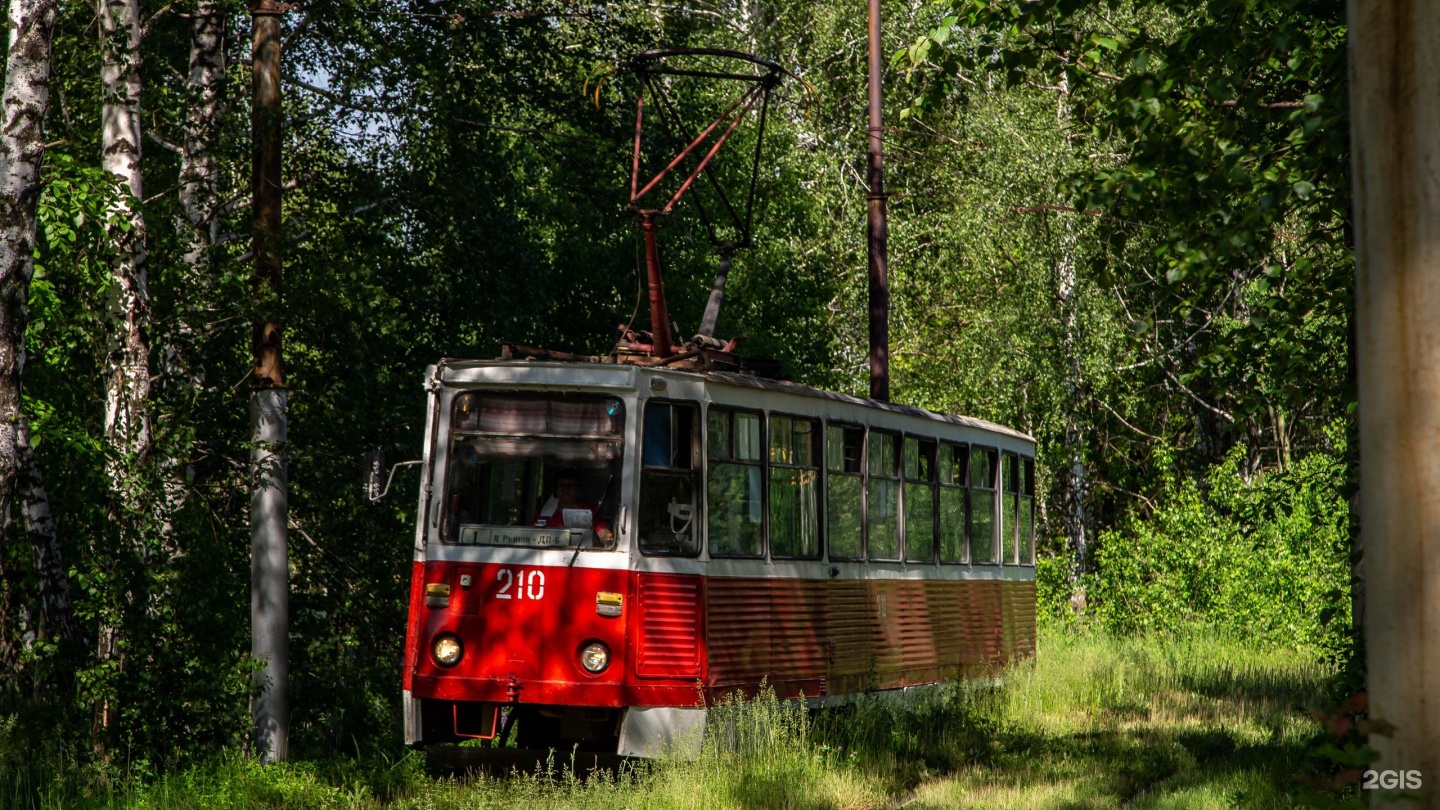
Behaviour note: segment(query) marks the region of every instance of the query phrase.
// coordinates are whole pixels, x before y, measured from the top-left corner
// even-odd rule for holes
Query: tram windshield
[[[454,398],[450,426],[445,521],[442,531],[443,541],[460,544],[547,547],[613,548],[624,428],[624,407],[618,398],[602,396],[469,392]]]

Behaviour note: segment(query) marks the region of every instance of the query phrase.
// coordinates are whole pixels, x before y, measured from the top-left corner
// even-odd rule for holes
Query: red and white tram
[[[639,365],[498,361],[444,361],[426,371],[429,405],[403,678],[406,742],[415,745],[496,736],[503,707],[521,745],[646,755],[703,723],[705,707],[732,691],[755,693],[765,681],[782,697],[824,698],[938,682],[989,670],[1035,650],[1034,443],[1029,436],[994,424],[734,373],[685,371]]]

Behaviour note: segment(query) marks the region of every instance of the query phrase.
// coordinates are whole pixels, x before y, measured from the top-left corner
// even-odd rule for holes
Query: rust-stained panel
[[[692,576],[645,575],[640,577],[638,585],[639,635],[636,646],[636,675],[648,678],[698,678],[700,674],[700,602],[701,578]]]
[[[770,680],[778,686],[784,682],[816,680],[825,676],[828,656],[828,626],[825,595],[825,582],[817,580],[776,579],[770,581],[771,617],[770,644]]]
[[[997,667],[1003,660],[1004,649],[1003,612],[1002,607],[1003,593],[1006,583],[998,581],[969,582],[961,592],[961,617],[965,630],[965,643],[962,653],[962,666],[969,672],[985,672]]]
[[[757,684],[769,674],[772,624],[769,593],[770,580],[764,579],[711,577],[708,583],[706,604],[708,669],[708,684],[714,686]]]
[[[876,620],[867,583],[863,581],[841,581],[828,583],[827,622],[834,651],[828,669],[828,685],[830,693],[842,693],[864,691],[871,688],[871,675],[875,664],[874,645],[878,632],[874,631]]]
[[[764,679],[783,696],[848,693],[924,684],[993,671],[1005,663],[1035,654],[1035,583],[1008,581],[738,579],[709,578],[706,602],[708,629],[708,686],[754,691]]]

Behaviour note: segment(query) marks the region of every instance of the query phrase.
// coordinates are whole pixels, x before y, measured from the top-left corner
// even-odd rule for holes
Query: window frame
[[[1020,463],[1019,506],[1024,506],[1024,502],[1028,499],[1030,506],[1030,520],[1029,559],[1020,561],[1019,565],[1034,567],[1036,563],[1035,520],[1035,469],[1036,459],[1032,456],[1019,455]],[[1017,531],[1023,531],[1023,527],[1019,523],[1017,514]]]
[[[972,495],[967,495],[967,565],[1003,566],[1003,561],[996,548],[1001,529],[995,525],[999,512],[1003,509],[1000,474],[1000,461],[1002,454],[998,446],[970,443],[968,447],[966,477],[966,489],[973,493],[977,490],[990,493],[995,498],[991,510],[992,529],[990,547],[993,560],[976,562],[970,552],[970,543],[974,520],[974,499]],[[977,487],[972,483],[970,466],[976,452],[987,452],[992,454],[992,462],[989,488]]]
[[[434,405],[435,427],[432,437],[432,492],[426,509],[433,509],[433,520],[426,530],[426,542],[458,547],[458,541],[449,539],[450,530],[457,527],[451,523],[448,505],[448,495],[453,484],[452,471],[456,437],[460,435],[473,436],[517,437],[605,440],[614,441],[619,445],[619,464],[616,469],[616,477],[622,479],[628,452],[641,452],[640,448],[630,451],[629,427],[632,411],[643,412],[643,408],[631,409],[631,400],[615,391],[561,390],[463,385],[445,385]],[[587,397],[612,399],[620,404],[622,414],[618,432],[613,434],[566,434],[546,433],[532,434],[461,428],[457,426],[456,411],[461,400],[469,397],[482,400],[489,397],[519,397],[539,399],[552,403],[558,397]],[[616,533],[615,545],[605,551],[624,551],[620,539],[620,521],[624,490],[623,481],[616,481],[616,507],[612,524]]]
[[[937,533],[936,556],[939,565],[970,565],[970,518],[971,504],[969,480],[971,444],[965,442],[940,439],[937,445],[936,504],[937,514],[936,519]],[[940,497],[946,489],[960,491],[963,498],[963,513],[961,519],[961,532],[962,538],[960,559],[948,562],[942,558],[941,549],[944,529],[941,525]],[[948,450],[953,451],[964,450],[964,461],[959,484],[951,484],[944,482],[939,474],[939,456]]]
[[[866,562],[903,563],[905,554],[903,528],[903,495],[904,473],[903,451],[904,431],[879,429],[866,426],[864,461],[863,467],[864,477],[863,491],[865,504],[864,542]],[[894,558],[876,558],[871,555],[869,529],[870,525],[869,504],[872,490],[870,483],[872,477],[894,482],[896,489],[895,513],[897,550]],[[891,476],[877,475],[871,472],[870,457],[871,439],[876,435],[892,437],[895,441],[893,472]]]
[[[900,470],[902,492],[900,498],[903,515],[901,521],[901,558],[906,564],[925,565],[938,565],[940,553],[939,508],[939,450],[942,440],[932,435],[905,432],[902,436]],[[908,488],[910,484],[928,484],[930,495],[931,529],[931,555],[928,560],[912,559],[909,552],[909,517]],[[926,445],[930,445],[929,463],[930,479],[910,479],[906,463],[909,459],[908,448],[910,440],[915,440],[917,452],[922,456]]]
[[[704,437],[701,449],[703,460],[704,512],[705,527],[703,544],[706,557],[714,559],[769,560],[769,498],[767,476],[769,445],[768,421],[764,410],[709,402],[702,413]],[[712,457],[709,444],[710,436],[709,426],[711,413],[717,410],[731,416],[730,452],[733,452],[735,437],[733,415],[741,413],[757,416],[759,420],[759,459],[754,462],[737,459],[730,455],[719,459],[720,463],[757,466],[760,470],[761,480],[760,492],[761,504],[760,554],[715,554],[711,545],[710,530],[711,506],[709,499],[710,472]]]
[[[764,546],[766,559],[815,561],[826,559],[826,510],[824,478],[824,446],[826,438],[826,425],[821,417],[804,415],[781,411],[765,411],[762,433],[763,461],[762,484],[765,514],[764,521]],[[770,471],[772,466],[784,470],[809,470],[816,473],[816,552],[812,555],[775,555],[770,534],[771,528],[770,511],[772,500],[770,489],[771,483]],[[817,429],[812,433],[811,452],[811,466],[784,464],[774,464],[771,460],[772,444],[774,433],[770,420],[776,417],[809,423]]]
[[[680,398],[650,397],[639,401],[637,409],[637,435],[636,440],[638,472],[636,482],[636,496],[634,506],[634,542],[641,555],[647,557],[693,559],[700,557],[704,550],[704,537],[697,543],[694,552],[674,552],[647,550],[641,534],[641,506],[645,497],[645,474],[646,470],[678,471],[679,468],[650,466],[645,464],[644,451],[646,424],[646,411],[652,403],[670,406],[683,405],[694,407],[697,424],[693,430],[704,430],[704,410],[700,401]],[[695,506],[698,514],[692,517],[692,526],[696,519],[704,516],[704,493],[700,491],[704,483],[703,472],[704,453],[703,442],[696,442],[692,431],[692,455],[698,453],[699,463],[692,457],[691,475],[695,479]]]
[[[1001,504],[1000,509],[1002,522],[1000,528],[1002,545],[1007,538],[1007,526],[1005,522],[1008,518],[1008,537],[1009,543],[1008,553],[1003,555],[1004,565],[1013,567],[1021,565],[1019,554],[1020,537],[1019,526],[1019,514],[1022,483],[1022,467],[1019,454],[1015,451],[1003,450],[1001,456],[1001,465],[1000,488]],[[1005,497],[1014,497],[1014,509],[1006,509]],[[1006,485],[1013,485],[1013,490]]]
[[[843,420],[822,419],[823,440],[821,446],[822,494],[822,504],[825,515],[823,519],[822,543],[824,552],[822,560],[838,562],[866,562],[868,549],[868,496],[867,483],[869,427],[865,424]],[[830,523],[828,519],[830,483],[831,472],[841,476],[857,478],[860,482],[860,548],[857,556],[833,556],[833,546],[829,537]],[[858,472],[854,473],[830,469],[828,450],[829,430],[833,427],[843,430],[850,429],[860,431],[860,455]],[[839,464],[843,469],[844,461],[842,457]]]

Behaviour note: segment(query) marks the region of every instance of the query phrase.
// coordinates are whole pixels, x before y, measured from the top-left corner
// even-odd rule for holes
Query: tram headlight
[[[445,633],[435,637],[432,643],[432,654],[436,663],[444,667],[450,667],[458,663],[463,654],[463,647],[459,638],[453,634]]]
[[[599,641],[591,641],[581,648],[579,656],[582,667],[589,673],[598,674],[604,671],[608,666],[610,659],[610,651],[604,643]]]

